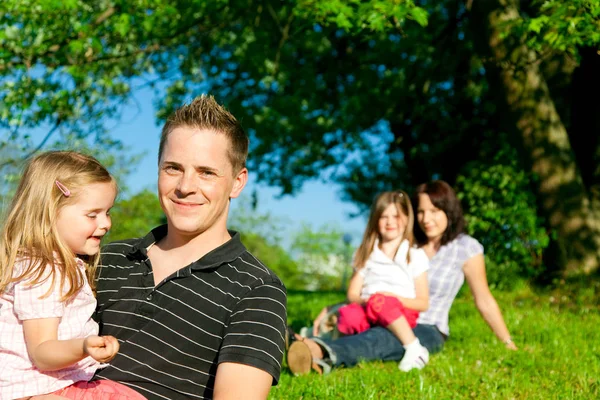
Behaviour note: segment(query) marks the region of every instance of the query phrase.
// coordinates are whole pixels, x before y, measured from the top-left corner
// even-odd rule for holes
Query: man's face
[[[247,172],[245,168],[234,174],[232,165],[228,157],[229,141],[225,135],[209,130],[185,127],[180,127],[173,130],[166,141],[159,167],[158,190],[160,202],[168,221],[169,233],[185,237],[194,237],[204,233],[214,232],[219,235],[226,227],[229,203],[229,199],[239,195],[247,180]]]

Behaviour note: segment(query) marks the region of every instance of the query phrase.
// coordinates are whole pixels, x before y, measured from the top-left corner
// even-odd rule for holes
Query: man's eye
[[[96,219],[97,215],[98,214],[88,214],[87,217],[91,219]]]

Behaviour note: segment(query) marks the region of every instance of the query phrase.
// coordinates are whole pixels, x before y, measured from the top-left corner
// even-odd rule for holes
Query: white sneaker
[[[413,369],[421,369],[428,363],[429,359],[429,353],[427,349],[423,346],[422,346],[417,337],[417,339],[408,345],[404,346],[406,350],[404,356],[397,367],[404,372],[407,372]]]

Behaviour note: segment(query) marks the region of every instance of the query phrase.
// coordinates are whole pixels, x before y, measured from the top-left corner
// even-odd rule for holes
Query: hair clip
[[[69,197],[71,194],[70,190],[64,185],[59,181],[57,179],[55,182],[56,185],[62,193],[63,193],[65,197]]]
[[[396,192],[396,195],[400,198],[401,198],[405,195],[401,192]]]

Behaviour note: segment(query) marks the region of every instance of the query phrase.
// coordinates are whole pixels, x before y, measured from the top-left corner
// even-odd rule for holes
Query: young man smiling
[[[98,303],[97,318],[101,325],[101,335],[115,335],[121,343],[120,352],[110,365],[98,373],[96,377],[119,381],[150,399],[264,399],[279,377],[284,347],[284,334],[286,323],[286,290],[281,281],[242,246],[239,233],[227,230],[226,224],[231,199],[239,196],[249,177],[245,164],[249,139],[236,119],[211,97],[202,96],[172,113],[162,131],[159,152],[158,195],[168,223],[151,231],[146,237],[109,244],[103,251],[98,277]]]

